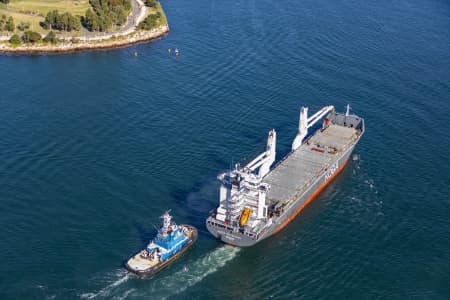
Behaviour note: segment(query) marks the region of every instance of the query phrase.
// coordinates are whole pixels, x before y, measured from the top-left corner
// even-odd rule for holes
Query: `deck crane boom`
[[[292,144],[292,151],[294,151],[300,146],[301,146],[304,139],[308,133],[308,128],[312,127],[315,123],[321,119],[327,114],[334,111],[334,106],[330,105],[323,108],[317,112],[312,116],[308,118],[308,107],[301,107],[300,111],[299,122],[299,129],[297,134]]]

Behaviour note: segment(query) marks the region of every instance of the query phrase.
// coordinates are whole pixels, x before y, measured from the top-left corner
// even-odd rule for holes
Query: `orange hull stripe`
[[[295,218],[310,202],[316,198],[331,181],[341,172],[346,165],[348,161],[348,159],[347,159],[344,164],[340,166],[336,172],[325,182],[300,206],[294,213],[277,228],[273,233],[274,234],[275,234],[281,230]]]

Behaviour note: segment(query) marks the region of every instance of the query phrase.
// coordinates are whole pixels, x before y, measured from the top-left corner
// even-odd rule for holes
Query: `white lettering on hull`
[[[327,172],[327,174],[325,176],[325,181],[328,181],[338,169],[339,165],[338,166],[338,162],[335,162],[330,168]]]
[[[240,236],[234,236],[227,233],[223,231],[216,231],[221,235],[225,237],[225,238],[229,240],[242,239]]]

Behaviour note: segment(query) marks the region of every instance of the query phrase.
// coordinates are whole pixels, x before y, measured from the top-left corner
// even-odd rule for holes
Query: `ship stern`
[[[206,226],[209,232],[216,238],[229,245],[239,247],[249,247],[254,245],[260,240],[255,237],[253,238],[239,232],[239,230],[236,230],[226,224],[223,223],[210,216],[206,219]]]

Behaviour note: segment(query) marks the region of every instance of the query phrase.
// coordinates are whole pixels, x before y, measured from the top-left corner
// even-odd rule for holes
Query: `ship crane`
[[[308,118],[308,107],[301,107],[300,111],[299,124],[299,129],[297,135],[294,140],[292,144],[292,151],[294,151],[301,146],[304,139],[308,133],[308,129],[311,127],[321,119],[327,114],[334,111],[334,106],[330,105],[323,108],[317,112],[312,116]]]
[[[275,160],[276,150],[276,131],[273,129],[269,132],[268,137],[267,146],[266,151],[258,156],[245,166],[244,169],[248,169],[252,171],[252,172],[259,168],[258,176],[261,178],[265,176],[269,171],[271,166]]]
[[[235,169],[219,176],[222,181],[219,194],[220,204],[217,210],[216,219],[223,222],[227,221],[231,221],[237,218],[240,214],[242,209],[248,204],[244,199],[248,198],[250,194],[256,193],[256,199],[255,216],[258,219],[265,219],[267,206],[266,203],[266,194],[270,187],[260,182],[262,178],[269,173],[271,165],[274,163],[276,154],[276,132],[273,128],[268,134],[266,151],[262,153],[245,166],[241,168],[238,164]],[[240,183],[236,186],[230,185],[228,178],[237,178]],[[243,182],[251,182],[251,186],[250,190],[242,189],[240,187]],[[259,168],[258,173],[254,172]]]

